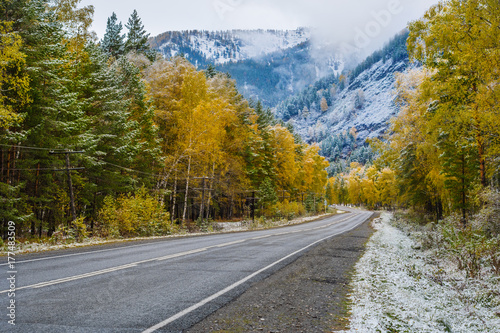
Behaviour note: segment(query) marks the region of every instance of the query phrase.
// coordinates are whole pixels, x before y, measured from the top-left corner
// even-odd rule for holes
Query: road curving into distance
[[[323,241],[355,229],[371,218],[373,213],[349,209],[350,213],[337,215],[309,223],[281,228],[266,230],[173,239],[108,248],[82,249],[75,251],[23,256],[17,256],[16,305],[16,326],[9,325],[5,317],[0,323],[0,332],[93,332],[181,332],[188,329],[243,293],[254,283],[264,279],[295,260]],[[0,280],[0,308],[7,309],[9,287],[7,277]],[[0,267],[3,276],[7,274],[7,267],[4,262]]]

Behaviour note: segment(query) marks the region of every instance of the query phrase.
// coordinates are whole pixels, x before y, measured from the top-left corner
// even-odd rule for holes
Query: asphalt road
[[[321,242],[356,228],[372,216],[370,212],[353,211],[349,214],[344,214],[305,224],[269,230],[174,239],[138,244],[129,244],[117,247],[85,249],[75,251],[16,257],[15,296],[9,298],[9,268],[5,263],[1,263],[0,299],[0,332],[93,332],[181,332],[191,327],[247,290],[252,284],[265,278],[292,262]],[[15,300],[15,326],[9,324],[9,305],[11,300]]]

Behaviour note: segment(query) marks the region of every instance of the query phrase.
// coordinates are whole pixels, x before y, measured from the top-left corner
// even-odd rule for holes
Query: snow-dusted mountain
[[[332,133],[340,133],[356,128],[358,141],[364,141],[368,138],[379,137],[385,132],[389,119],[397,114],[398,110],[394,102],[395,96],[395,72],[404,72],[407,68],[408,62],[390,59],[379,61],[356,77],[350,84],[335,97],[330,107],[324,112],[319,108],[313,108],[308,117],[298,116],[291,118],[298,133],[308,142],[320,141]]]
[[[293,30],[239,30],[211,32],[207,31],[193,31],[167,32],[151,39],[150,44],[167,58],[181,54],[197,67],[203,69],[210,64],[215,65],[217,70],[228,73],[236,80],[240,92],[246,97],[253,100],[260,100],[265,106],[274,107],[291,94],[298,93],[305,88],[319,79],[332,74],[340,75],[345,68],[343,57],[338,55],[319,43],[312,43],[311,30],[304,28]]]
[[[332,161],[349,157],[355,148],[363,146],[367,138],[380,137],[388,128],[390,119],[396,115],[399,111],[395,103],[396,73],[406,71],[410,65],[406,49],[407,31],[404,31],[388,43],[384,49],[376,52],[355,68],[340,78],[334,75],[323,78],[307,88],[299,94],[290,97],[279,104],[275,111],[277,117],[292,123],[296,131],[308,143],[318,142],[322,149],[322,154]]]
[[[164,56],[169,57],[182,54],[194,64],[203,66],[209,63],[220,65],[231,62],[235,62],[258,58],[280,51],[292,48],[309,40],[311,36],[310,30],[303,28],[295,30],[241,30],[219,31],[169,31],[153,38],[150,42],[153,47],[161,52]]]
[[[337,54],[326,45],[321,45],[316,39],[313,44],[310,29],[299,29],[286,31],[266,30],[242,30],[214,32],[202,31],[167,32],[150,40],[151,45],[162,52],[167,57],[182,54],[196,66],[202,68],[213,63],[218,71],[229,73],[236,81],[239,91],[247,98],[261,101],[266,106],[273,108],[276,116],[284,121],[293,123],[297,133],[308,143],[318,142],[322,149],[322,154],[332,161],[350,158],[356,147],[362,147],[367,138],[381,136],[387,129],[390,118],[397,114],[398,110],[394,103],[395,73],[405,71],[409,65],[406,47],[407,31],[400,33],[381,50],[374,53],[356,67],[346,62],[347,57]]]
[[[259,100],[268,107],[273,107],[290,96],[298,93],[321,78],[331,75],[339,75],[345,68],[343,61],[325,51],[321,56],[315,55],[315,47],[308,41],[289,49],[278,51],[262,57],[216,66],[219,71],[229,73],[236,81],[240,92],[246,97],[253,100]]]

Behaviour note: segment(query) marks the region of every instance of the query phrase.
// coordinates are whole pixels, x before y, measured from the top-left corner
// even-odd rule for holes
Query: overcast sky
[[[341,40],[352,44],[372,44],[370,48],[385,41],[405,27],[408,22],[420,18],[431,5],[439,2],[435,0],[243,0],[81,0],[81,6],[94,4],[95,12],[93,29],[97,32],[99,39],[104,35],[107,18],[114,12],[118,15],[118,20],[125,24],[133,10],[137,10],[147,31],[153,36],[169,30],[218,30],[241,29],[294,29],[298,27],[317,27],[323,36],[337,42]]]

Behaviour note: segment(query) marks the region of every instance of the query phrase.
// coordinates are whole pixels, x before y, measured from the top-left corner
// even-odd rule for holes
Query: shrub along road
[[[335,244],[335,240],[328,242],[333,237],[349,232],[364,224],[373,214],[369,212],[354,211],[349,214],[338,215],[305,224],[276,229],[169,240],[111,248],[87,249],[65,253],[23,256],[17,256],[16,325],[14,330],[4,321],[0,322],[0,331],[37,332],[176,332],[185,331],[211,314],[232,301],[257,282],[264,280],[319,245]],[[1,307],[6,308],[8,300],[8,287],[6,278],[0,284]],[[345,249],[337,248],[339,257],[354,249],[351,240],[347,239]],[[327,280],[318,275],[318,285],[330,285]],[[7,267],[4,263],[0,268],[7,273]],[[355,245],[356,253],[361,246]]]

